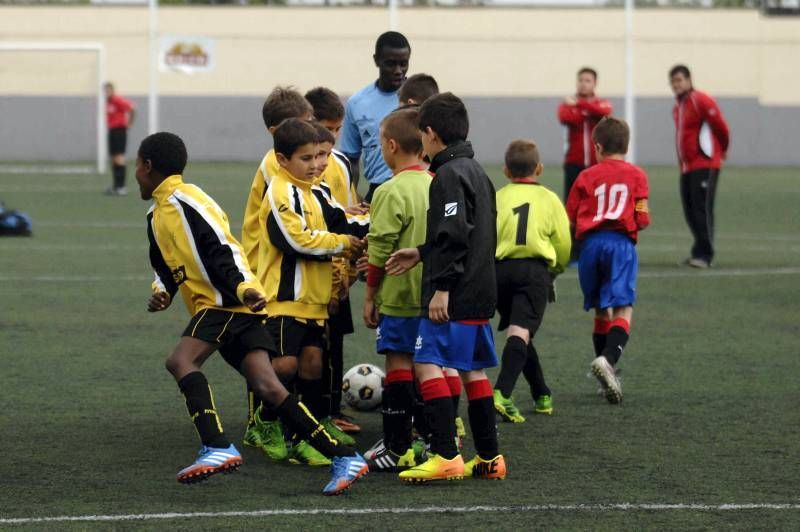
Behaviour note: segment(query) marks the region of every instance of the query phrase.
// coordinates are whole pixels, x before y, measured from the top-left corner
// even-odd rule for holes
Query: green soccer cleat
[[[460,416],[456,416],[455,419],[456,433],[457,437],[462,438],[466,437],[466,432],[464,422]]]
[[[331,417],[327,417],[320,422],[330,436],[337,440],[341,444],[348,446],[353,446],[357,443],[354,438],[348,434],[344,432],[336,425]]]
[[[493,393],[494,406],[496,411],[498,412],[505,421],[513,423],[521,423],[525,422],[525,418],[520,413],[516,406],[515,406],[511,397],[505,399],[500,390],[495,389]]]
[[[289,462],[293,464],[302,464],[312,466],[327,466],[331,464],[331,460],[326,457],[305,440],[303,440],[289,448]]]
[[[429,447],[423,438],[415,438],[412,442],[411,447],[414,452],[414,459],[417,464],[421,463],[427,460],[427,455]]]
[[[243,440],[244,445],[261,449],[267,457],[273,460],[280,461],[285,460],[288,456],[288,452],[284,437],[284,432],[282,423],[278,420],[272,421],[262,421],[260,417],[261,406],[254,413],[252,422],[247,427]]]
[[[553,410],[552,397],[549,395],[543,395],[536,399],[535,400],[535,406],[534,411],[536,414],[551,415],[553,414]]]

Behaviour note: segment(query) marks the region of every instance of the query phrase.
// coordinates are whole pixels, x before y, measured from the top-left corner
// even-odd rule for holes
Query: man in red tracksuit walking
[[[694,238],[691,255],[686,261],[689,266],[697,268],[709,268],[714,257],[713,239],[714,225],[714,203],[719,172],[729,146],[729,128],[715,100],[705,93],[694,89],[689,69],[684,65],[677,65],[670,70],[670,83],[677,100],[672,112],[676,127],[676,146],[681,175],[680,188],[685,218]]]
[[[597,162],[594,146],[591,137],[593,129],[602,118],[612,114],[612,106],[609,100],[596,97],[595,92],[597,77],[596,71],[587,67],[578,70],[576,95],[566,97],[558,109],[558,119],[567,129],[567,139],[564,163],[564,193],[563,198],[565,202],[572,186],[580,172]]]

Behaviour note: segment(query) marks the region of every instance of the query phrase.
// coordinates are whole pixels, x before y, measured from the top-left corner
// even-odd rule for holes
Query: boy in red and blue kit
[[[638,260],[635,246],[639,232],[650,224],[648,204],[648,182],[646,174],[642,169],[625,161],[624,157],[628,148],[630,133],[628,126],[623,120],[608,117],[599,122],[591,134],[599,163],[581,172],[569,194],[566,209],[577,240],[582,241],[579,263],[579,278],[584,297],[584,310],[595,309],[593,340],[596,357],[591,364],[591,370],[603,388],[606,399],[614,405],[622,401],[622,390],[614,368],[618,361],[629,338],[631,318],[636,297],[636,278],[638,270]]]
[[[462,101],[450,92],[429,98],[419,109],[419,126],[424,153],[431,159],[430,171],[436,175],[430,186],[425,244],[417,247],[397,250],[386,263],[386,273],[393,274],[404,272],[423,260],[422,295],[423,316],[418,329],[414,357],[414,369],[424,402],[424,414],[431,433],[429,460],[398,474],[401,480],[419,482],[470,477],[500,479],[506,476],[506,463],[498,448],[492,387],[484,370],[498,365],[489,318],[493,316],[497,300],[494,264],[496,245],[496,211],[494,187],[482,167],[475,161],[472,146],[467,140],[469,125],[467,111]],[[456,444],[455,409],[443,367],[458,370],[469,400],[468,415],[477,455],[465,464]]]

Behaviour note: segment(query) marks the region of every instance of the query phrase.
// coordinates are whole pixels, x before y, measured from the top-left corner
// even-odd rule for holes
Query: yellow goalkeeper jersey
[[[153,204],[147,214],[147,229],[150,246],[149,254],[155,277],[152,287],[154,292],[168,292],[172,298],[179,290],[189,312],[193,315],[206,308],[223,308],[234,312],[253,313],[242,302],[243,292],[249,288],[263,291],[248,264],[242,246],[231,234],[227,216],[214,200],[195,185],[184,183],[181,175],[172,175],[165,179],[153,192]]]
[[[557,195],[539,183],[531,182],[511,182],[496,193],[497,219],[497,237],[496,260],[511,259],[538,258],[545,260],[552,272],[557,273],[563,272],[569,260],[571,241],[568,218],[564,207]]]

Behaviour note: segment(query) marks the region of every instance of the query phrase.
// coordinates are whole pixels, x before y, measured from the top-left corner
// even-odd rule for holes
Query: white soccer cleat
[[[622,387],[614,369],[605,357],[599,356],[592,361],[591,366],[591,372],[597,379],[605,391],[605,396],[609,403],[616,404],[620,403],[622,399]]]

